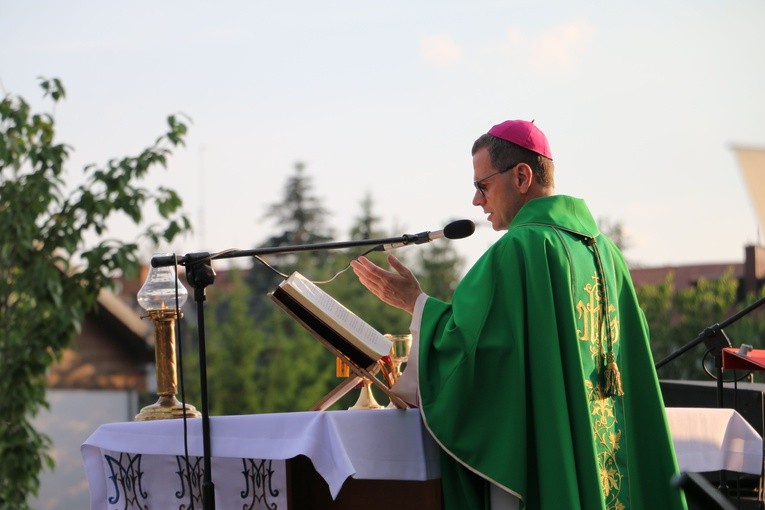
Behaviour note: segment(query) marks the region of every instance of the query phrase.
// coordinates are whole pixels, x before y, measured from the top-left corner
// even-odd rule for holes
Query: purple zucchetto
[[[535,126],[533,121],[515,120],[508,120],[492,127],[488,133],[494,136],[513,143],[552,160],[552,156],[548,141],[544,133]]]

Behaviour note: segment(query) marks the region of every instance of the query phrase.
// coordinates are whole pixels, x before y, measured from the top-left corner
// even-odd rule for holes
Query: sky
[[[58,139],[74,147],[68,170],[76,183],[86,165],[140,152],[164,132],[166,115],[181,114],[190,119],[186,147],[176,150],[166,170],[155,171],[146,185],[171,187],[179,191],[196,232],[160,250],[178,253],[252,248],[280,230],[264,213],[282,199],[286,180],[300,160],[327,210],[337,240],[345,240],[367,194],[391,236],[440,229],[453,218],[476,220],[477,230],[470,238],[452,242],[469,267],[501,233],[493,232],[480,208],[473,206],[471,142],[503,119],[533,119],[549,138],[556,166],[556,192],[585,198],[595,218],[622,225],[627,235],[627,260],[644,266],[743,261],[745,245],[760,242],[755,211],[731,147],[765,147],[765,4],[762,0],[588,1],[403,0],[369,1],[146,1],[116,2],[32,0],[0,0],[0,93],[23,96],[39,111],[51,111],[51,101],[42,99],[38,76],[60,78],[68,95],[55,109]],[[126,222],[115,221],[109,235],[130,241],[135,234]]]

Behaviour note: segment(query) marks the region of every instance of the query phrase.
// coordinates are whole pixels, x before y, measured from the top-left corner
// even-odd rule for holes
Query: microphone
[[[448,239],[459,239],[468,237],[474,233],[475,229],[475,225],[471,220],[463,219],[454,221],[446,225],[442,230],[434,231],[427,231],[412,235],[406,235],[402,236],[404,240],[400,242],[381,244],[375,247],[375,251],[386,251],[407,245],[414,244],[421,244],[429,242],[439,238],[445,237]]]

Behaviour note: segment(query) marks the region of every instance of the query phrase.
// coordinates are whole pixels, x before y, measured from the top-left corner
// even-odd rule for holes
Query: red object
[[[738,348],[731,348],[723,348],[722,353],[722,365],[724,369],[743,370],[765,370],[765,349],[754,349],[748,352],[748,354],[744,355],[738,353]]]

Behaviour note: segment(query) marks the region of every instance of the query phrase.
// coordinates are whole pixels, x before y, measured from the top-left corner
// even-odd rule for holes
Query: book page
[[[391,344],[388,339],[324,291],[301,275],[295,272],[279,286],[313,313],[321,317],[343,334],[360,349],[376,360],[389,353]]]

